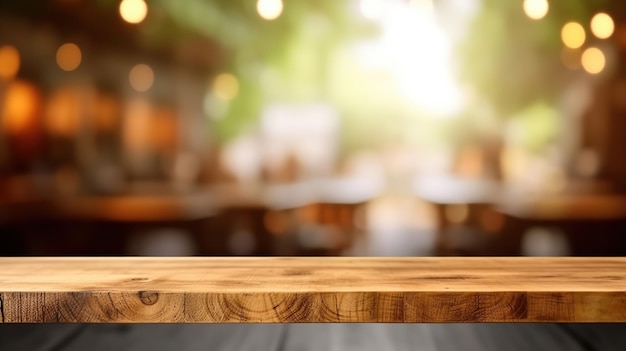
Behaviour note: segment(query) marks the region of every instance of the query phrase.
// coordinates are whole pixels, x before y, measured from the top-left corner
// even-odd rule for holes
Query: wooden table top
[[[216,322],[239,323],[264,322],[274,323],[295,322],[609,322],[626,321],[626,258],[532,258],[522,257],[500,258],[352,258],[344,257],[260,258],[240,257],[220,258],[198,257],[176,258],[119,257],[107,258],[31,258],[0,258],[0,297],[3,322],[164,322],[171,323]]]
[[[575,194],[573,195],[563,195],[543,196],[518,200],[514,201],[502,202],[496,206],[496,210],[503,214],[522,219],[542,221],[585,221],[622,220],[626,220],[626,196],[621,195],[601,194]]]

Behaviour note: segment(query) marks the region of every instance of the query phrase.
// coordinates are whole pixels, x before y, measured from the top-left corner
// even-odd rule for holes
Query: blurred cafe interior
[[[0,0],[0,255],[325,255],[400,256],[459,255],[598,256],[626,254],[626,4],[617,0],[517,0],[186,0],[183,7],[178,0]]]

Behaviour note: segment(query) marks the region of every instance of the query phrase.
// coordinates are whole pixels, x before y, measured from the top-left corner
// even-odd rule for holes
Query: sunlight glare
[[[397,83],[405,97],[419,108],[442,117],[449,116],[461,110],[463,103],[463,94],[453,71],[451,50],[452,44],[450,39],[438,23],[432,1],[420,0],[410,4],[399,1],[389,2],[384,16],[379,19],[382,30],[382,37],[368,45],[364,45],[358,53],[361,60],[370,66],[389,72]]]

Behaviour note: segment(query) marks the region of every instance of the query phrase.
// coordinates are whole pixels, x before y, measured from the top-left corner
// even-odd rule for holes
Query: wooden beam
[[[55,258],[30,257],[26,258],[0,258],[0,310],[3,323],[77,322],[184,323],[207,322],[231,323],[340,322],[626,322],[626,258],[532,258],[522,257],[500,258],[336,258],[248,258],[240,257],[220,258],[198,257],[176,258],[131,257]]]

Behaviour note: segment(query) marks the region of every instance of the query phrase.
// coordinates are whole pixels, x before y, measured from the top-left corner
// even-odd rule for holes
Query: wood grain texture
[[[247,258],[241,257],[219,258],[198,257],[176,258],[51,258],[31,257],[27,258],[0,258],[0,293],[2,321],[6,323],[41,322],[155,322],[180,323],[209,322],[230,323],[341,322],[626,322],[626,258],[452,258]]]

